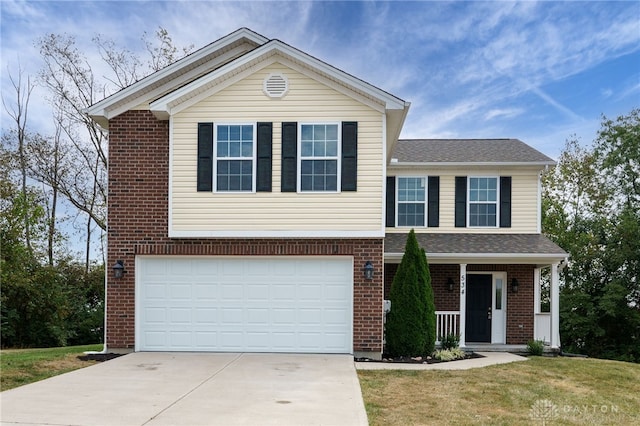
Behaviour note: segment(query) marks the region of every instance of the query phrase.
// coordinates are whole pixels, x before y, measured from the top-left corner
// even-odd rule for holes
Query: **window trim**
[[[317,194],[332,194],[341,193],[341,181],[342,175],[341,171],[342,161],[342,126],[340,121],[323,121],[319,122],[297,122],[297,167],[296,176],[297,180],[296,185],[297,192],[306,194],[310,193]],[[335,125],[337,129],[337,145],[336,156],[326,157],[302,157],[302,126],[310,126],[316,125]],[[325,191],[302,190],[301,186],[302,164],[302,160],[333,160],[336,159],[336,165],[337,169],[336,176],[336,191],[323,190]]]
[[[471,176],[467,176],[466,201],[466,222],[468,228],[485,229],[495,229],[500,227],[500,177],[493,175],[475,175]],[[495,179],[496,183],[496,201],[492,201],[478,202],[479,201],[472,202],[470,197],[471,187],[471,179]],[[470,221],[471,213],[471,204],[494,204],[496,208],[496,222],[495,226],[485,226],[471,225]]]
[[[227,194],[241,194],[256,193],[257,152],[257,123],[241,122],[222,122],[218,123],[214,123],[213,136],[213,186],[212,190],[214,193]],[[217,130],[219,126],[252,126],[252,157],[218,157],[217,150],[218,137],[218,132]],[[233,160],[246,161],[250,159],[252,163],[252,186],[250,191],[236,190],[218,190],[217,171],[219,160],[222,160],[235,161]]]
[[[413,176],[396,176],[395,188],[396,192],[395,197],[395,227],[400,228],[428,228],[428,193],[429,177],[425,175],[425,176]],[[399,225],[399,206],[401,202],[399,198],[399,184],[401,179],[424,179],[424,210],[423,225]],[[402,202],[404,204],[419,204],[419,202],[407,203],[409,202]]]

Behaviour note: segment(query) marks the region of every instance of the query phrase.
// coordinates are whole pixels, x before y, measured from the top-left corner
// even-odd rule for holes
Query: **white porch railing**
[[[459,311],[436,311],[436,344],[439,344],[442,340],[442,338],[450,334],[460,335],[459,323],[460,313]]]
[[[550,344],[551,328],[551,313],[535,313],[534,332],[534,339],[542,341],[546,344]]]

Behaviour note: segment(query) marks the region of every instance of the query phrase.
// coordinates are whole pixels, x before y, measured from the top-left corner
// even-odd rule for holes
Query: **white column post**
[[[466,264],[460,264],[460,286],[459,290],[460,300],[459,304],[460,306],[460,335],[459,346],[463,349],[466,345],[465,341],[466,309]]]
[[[541,293],[540,283],[541,271],[537,266],[534,270],[534,304],[533,309],[534,337],[533,335],[534,340],[538,340],[541,332],[538,328],[538,314],[540,313]],[[541,334],[547,336],[546,332]]]
[[[557,349],[560,347],[559,320],[559,287],[558,266],[558,262],[551,265],[551,289],[550,299],[551,321],[550,340],[552,348]]]

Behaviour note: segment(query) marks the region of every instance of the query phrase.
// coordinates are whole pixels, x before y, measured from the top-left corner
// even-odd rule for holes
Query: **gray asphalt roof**
[[[423,162],[432,163],[492,163],[496,162],[519,163],[545,163],[554,164],[555,161],[518,139],[410,139],[408,140],[399,140],[391,158],[397,158],[399,163],[419,163]]]
[[[545,236],[540,234],[448,234],[416,233],[419,244],[428,253],[484,254],[556,254],[561,256],[568,255],[565,251]],[[406,243],[407,233],[387,233],[385,237],[384,246],[385,253],[403,253]]]

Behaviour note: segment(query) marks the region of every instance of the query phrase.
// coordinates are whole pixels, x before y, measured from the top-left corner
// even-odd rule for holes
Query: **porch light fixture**
[[[453,292],[454,288],[454,282],[452,278],[450,276],[447,281],[448,290],[449,292]]]
[[[112,266],[113,272],[113,277],[117,279],[121,279],[123,276],[124,271],[124,267],[123,260],[117,260],[113,267]]]
[[[374,275],[374,267],[371,261],[367,261],[364,266],[363,270],[365,279],[370,280],[372,280]]]
[[[513,278],[511,284],[513,294],[518,292],[519,284],[518,280],[515,278]]]

